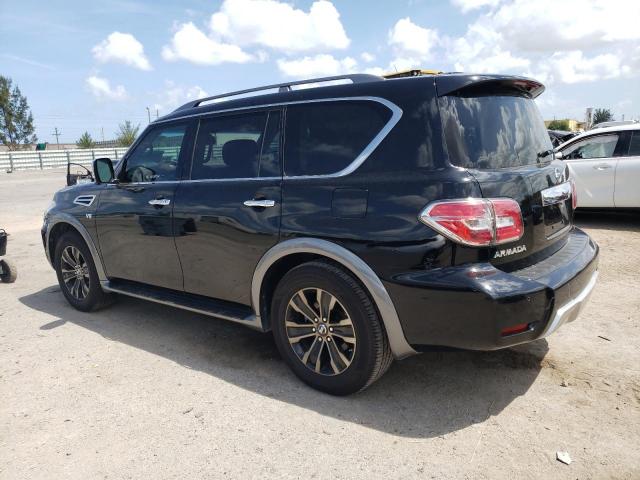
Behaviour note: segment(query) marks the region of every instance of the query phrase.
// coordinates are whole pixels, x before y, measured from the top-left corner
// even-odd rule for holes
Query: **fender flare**
[[[60,212],[56,212],[51,215],[47,224],[45,239],[45,252],[49,262],[53,267],[53,261],[49,249],[51,231],[52,231],[56,224],[65,223],[70,225],[81,234],[89,250],[91,255],[101,284],[107,281],[107,279],[101,257],[97,248],[92,238],[89,234],[85,226],[75,217],[69,214]]]
[[[360,258],[352,252],[341,246],[329,241],[315,238],[295,238],[279,243],[266,252],[260,260],[255,269],[252,280],[251,295],[252,303],[255,314],[260,321],[261,306],[261,292],[263,281],[270,267],[279,260],[289,255],[301,253],[310,253],[326,257],[341,264],[362,282],[373,300],[383,321],[391,349],[395,358],[400,359],[413,355],[417,353],[406,340],[397,312],[391,299],[381,280],[369,266]]]

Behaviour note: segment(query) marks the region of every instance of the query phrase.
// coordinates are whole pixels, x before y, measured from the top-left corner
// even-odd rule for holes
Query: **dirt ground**
[[[366,392],[346,398],[336,398],[313,391],[298,381],[279,358],[271,337],[216,319],[124,297],[109,309],[88,315],[74,310],[65,302],[43,252],[39,231],[42,212],[65,179],[62,171],[0,173],[0,227],[10,231],[8,255],[20,268],[15,284],[0,284],[0,479],[179,478],[517,478],[569,479],[640,478],[640,215],[581,215],[576,220],[601,246],[600,278],[589,304],[579,319],[546,340],[494,353],[454,352],[428,353],[395,363],[387,374]],[[573,461],[569,466],[556,461],[556,451],[567,451]]]

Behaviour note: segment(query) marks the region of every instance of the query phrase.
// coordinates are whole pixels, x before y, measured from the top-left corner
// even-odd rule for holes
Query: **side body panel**
[[[597,207],[605,208],[610,207],[614,207],[614,194],[615,174],[618,158],[608,157],[610,158],[578,159],[567,160],[569,167],[576,182],[577,195],[578,199],[578,207],[584,207],[586,208]]]
[[[640,208],[640,156],[619,157],[615,171],[615,194],[614,199],[615,207],[626,208]]]
[[[174,197],[178,182],[169,182],[123,187],[109,186],[102,192],[95,218],[100,248],[106,273],[109,278],[117,278],[145,283],[156,286],[181,290],[183,285],[181,268],[175,246],[172,222],[172,213]],[[169,205],[151,205],[149,202],[161,198],[169,201]]]
[[[186,181],[180,185],[176,194],[175,216],[176,244],[181,264],[184,271],[184,291],[250,305],[251,278],[256,265],[265,252],[278,242],[281,208],[280,187],[281,179],[266,179],[218,181],[214,180]],[[243,202],[254,199],[267,199],[275,201],[275,206],[270,208],[245,206]]]

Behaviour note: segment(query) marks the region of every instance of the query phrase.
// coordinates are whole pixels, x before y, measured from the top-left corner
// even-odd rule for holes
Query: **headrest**
[[[225,164],[233,169],[252,170],[256,162],[256,156],[258,152],[257,144],[254,140],[246,139],[238,139],[236,140],[230,140],[223,145],[222,152],[222,157]]]

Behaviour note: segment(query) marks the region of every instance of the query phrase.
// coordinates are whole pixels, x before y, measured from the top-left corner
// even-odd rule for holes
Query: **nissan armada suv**
[[[497,75],[440,74],[391,79],[363,74],[319,79],[253,89],[192,101],[150,124],[114,168],[109,158],[94,161],[93,181],[61,189],[45,214],[42,235],[46,254],[57,274],[62,292],[73,307],[88,312],[108,305],[116,293],[146,299],[232,321],[264,332],[271,331],[283,359],[305,383],[331,394],[346,395],[366,388],[386,371],[392,362],[436,346],[490,351],[543,338],[577,317],[597,279],[598,248],[588,235],[571,224],[577,198],[567,167],[554,157],[551,143],[533,99],[545,90],[542,84],[527,78]]]

